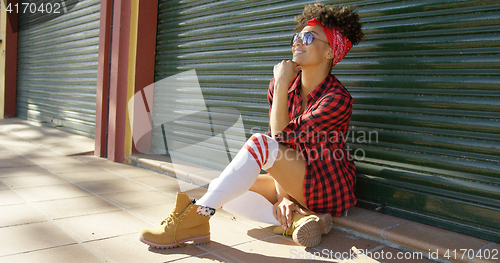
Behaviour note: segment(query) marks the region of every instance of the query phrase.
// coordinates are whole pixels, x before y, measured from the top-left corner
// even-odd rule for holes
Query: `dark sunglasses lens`
[[[313,39],[313,34],[309,32],[305,32],[302,37],[302,41],[304,45],[308,45],[311,44],[311,43]]]
[[[301,34],[299,33],[295,33],[292,37],[291,41],[291,45],[293,46],[295,42],[299,39],[300,36],[302,43],[302,44],[307,45],[311,44],[314,38],[312,33],[310,32],[305,32]]]
[[[297,40],[298,40],[299,36],[296,32],[292,37],[291,42],[292,47]]]

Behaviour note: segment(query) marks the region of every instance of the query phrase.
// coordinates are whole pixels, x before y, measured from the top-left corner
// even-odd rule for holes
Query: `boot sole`
[[[319,221],[318,221],[321,233],[322,234],[328,234],[331,230],[333,227],[332,218],[331,214],[322,214],[317,217],[319,217]]]
[[[292,235],[292,239],[298,244],[307,247],[313,247],[319,245],[321,242],[321,237],[322,233],[321,231],[319,222],[311,220],[301,225],[294,231]]]
[[[182,240],[177,242],[177,244],[175,243],[168,244],[162,243],[157,243],[150,241],[146,239],[140,235],[139,237],[140,241],[150,246],[150,247],[162,249],[169,249],[179,247],[179,245],[183,244],[186,242],[190,241],[194,242],[191,244],[195,245],[199,245],[206,244],[210,242],[210,234],[209,234],[205,236],[194,237]]]

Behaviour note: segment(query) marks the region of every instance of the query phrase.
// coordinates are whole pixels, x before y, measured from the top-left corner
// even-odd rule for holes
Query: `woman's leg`
[[[195,202],[199,205],[216,209],[222,206],[233,199],[243,194],[249,190],[258,178],[261,169],[267,169],[273,166],[279,151],[279,143],[273,139],[263,134],[253,134],[231,162],[223,171],[220,176],[212,181],[209,186],[208,190],[205,195]]]
[[[257,179],[249,190],[258,193],[267,199],[270,203],[275,204],[277,201],[277,194],[276,189],[275,182],[273,177],[267,174],[260,174]]]
[[[271,224],[275,225],[279,225],[279,223],[273,215],[273,205],[277,200],[277,194],[273,177],[266,174],[260,174],[255,182],[248,191],[225,204],[222,208],[226,211],[231,213],[236,216],[259,222]]]
[[[222,209],[236,216],[252,220],[258,222],[275,225],[279,225],[280,224],[274,216],[273,213],[273,204],[264,197],[258,193],[252,191],[248,191],[223,205]]]
[[[203,243],[210,239],[208,218],[219,208],[230,201],[246,193],[255,183],[262,168],[267,171],[284,189],[289,194],[303,204],[302,192],[305,169],[305,163],[301,155],[297,151],[281,145],[273,139],[262,134],[254,134],[247,142],[217,179],[212,181],[206,194],[193,204],[185,194],[178,193],[175,209],[161,226],[141,231],[140,238],[142,242],[158,247],[174,247],[188,241]],[[272,208],[273,203],[269,202],[267,206]],[[300,226],[309,227],[309,223]],[[271,194],[266,194],[270,200]],[[301,232],[297,230],[293,234]],[[266,198],[260,198],[268,201]]]
[[[285,191],[303,206],[306,206],[303,197],[303,185],[305,170],[305,162],[300,152],[280,144],[272,138],[262,134],[254,134],[247,142],[228,166],[224,170],[218,178],[210,183],[207,193],[196,202],[196,204],[216,209],[246,192],[253,186],[257,179],[261,170],[264,169],[282,186]],[[271,199],[268,193],[266,198]]]
[[[304,180],[306,169],[305,161],[301,153],[298,151],[280,144],[278,155],[272,167],[271,167],[266,170],[281,186],[285,191],[303,207],[306,207],[303,195],[304,189]]]

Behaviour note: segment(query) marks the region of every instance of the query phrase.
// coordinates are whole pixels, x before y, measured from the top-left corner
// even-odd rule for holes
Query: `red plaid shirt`
[[[345,211],[356,204],[356,199],[354,193],[356,180],[354,164],[346,148],[344,136],[347,136],[352,110],[353,99],[345,88],[333,75],[329,74],[326,79],[307,95],[307,105],[302,115],[299,115],[303,99],[300,95],[300,80],[301,74],[299,74],[290,85],[288,92],[288,110],[290,122],[280,134],[274,137],[278,142],[301,152],[306,162],[306,172],[304,182],[304,198],[307,208],[316,213],[329,213],[335,216],[340,216]],[[274,77],[270,83],[268,92],[269,110],[270,117],[274,92]],[[269,126],[269,135],[271,135],[271,127]]]

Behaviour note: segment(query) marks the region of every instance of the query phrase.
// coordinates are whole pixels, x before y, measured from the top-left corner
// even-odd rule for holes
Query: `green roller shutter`
[[[354,102],[350,133],[346,139],[353,155],[358,157],[356,163],[358,175],[357,194],[360,206],[496,241],[500,241],[500,6],[496,0],[474,1],[456,0],[399,1],[370,0],[366,1],[328,1],[329,4],[342,3],[357,4],[367,39],[352,50],[332,71],[353,95]],[[195,68],[207,107],[233,107],[241,112],[247,137],[254,131],[267,132],[268,110],[266,95],[269,81],[272,77],[272,66],[284,59],[291,59],[289,40],[294,25],[293,17],[302,12],[305,1],[160,1],[159,7],[156,68],[156,81]],[[223,147],[213,145],[213,150],[224,151]],[[192,133],[196,135],[196,126],[192,125]]]
[[[59,2],[66,2],[67,13],[53,19],[46,13],[37,12],[33,13],[29,12],[19,14],[17,111],[18,117],[36,121],[65,130],[94,138],[98,50],[99,34],[100,0],[89,0],[87,1],[55,1]],[[64,12],[64,8],[60,8],[59,12]],[[40,6],[41,2],[39,0],[36,4]],[[68,6],[74,6],[71,10]]]

